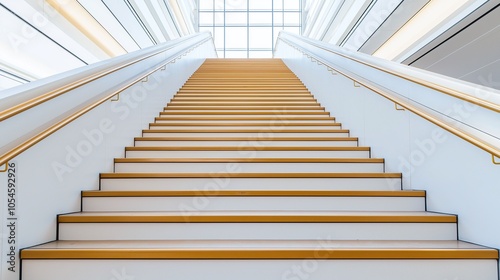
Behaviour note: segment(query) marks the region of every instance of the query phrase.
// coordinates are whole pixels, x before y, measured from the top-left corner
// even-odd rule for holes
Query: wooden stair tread
[[[179,132],[188,133],[248,133],[295,133],[338,133],[340,134],[345,133],[349,133],[349,130],[341,129],[294,129],[280,130],[276,128],[265,126],[263,128],[257,129],[147,129],[143,130],[143,133],[169,133],[167,132],[176,133],[181,133]]]
[[[223,106],[212,106],[208,105],[206,106],[169,106],[164,108],[165,111],[189,110],[208,111],[214,110],[215,111],[240,111],[244,112],[247,111],[271,112],[277,113],[274,111],[278,110],[286,110],[287,112],[302,111],[325,111],[324,107],[314,106],[283,106],[279,105],[269,106],[237,106],[233,105]]]
[[[282,111],[278,112],[274,111],[240,111],[236,110],[232,111],[203,111],[181,112],[173,110],[171,111],[166,111],[160,112],[160,115],[272,115],[277,117],[291,115],[329,115],[329,113],[324,111],[315,111],[311,110],[307,112],[301,111]]]
[[[212,192],[195,190],[194,191],[188,190],[153,191],[152,191],[82,191],[82,197],[168,197],[191,196],[218,197],[303,197],[425,197],[425,191],[408,191],[404,190],[390,191],[355,191],[345,190],[341,191],[319,190],[233,190],[221,190]]]
[[[151,146],[147,147],[126,147],[125,150],[128,151],[245,151],[249,150],[254,151],[370,151],[370,147],[265,147],[261,146],[255,147],[234,147],[236,146],[230,147],[158,147]]]
[[[117,163],[227,163],[231,162],[238,163],[384,163],[384,159],[374,158],[303,158],[115,158],[114,162]]]
[[[21,259],[162,259],[367,259],[490,259],[494,260],[498,259],[498,250],[459,241],[326,241],[320,244],[315,240],[223,240],[172,240],[170,241],[56,241],[30,248],[21,251]]]
[[[401,178],[402,174],[400,173],[362,173],[358,172],[354,173],[227,173],[223,174],[205,173],[131,173],[101,173],[99,178],[104,179],[129,178],[137,178],[135,179],[144,178],[215,178],[219,177],[230,178]]]
[[[221,137],[216,138],[210,137],[136,137],[134,141],[358,141],[358,137],[274,137],[270,138],[266,137]]]
[[[188,222],[195,223],[456,223],[458,218],[454,215],[450,215],[428,212],[368,212],[359,211],[355,212],[341,211],[216,211],[194,212],[188,215],[184,212],[162,211],[164,212],[83,212],[61,215],[58,216],[58,223],[184,223]]]
[[[213,121],[217,120],[224,121],[237,121],[246,120],[250,121],[261,120],[266,120],[273,121],[280,120],[284,121],[291,120],[328,120],[335,121],[335,117],[294,117],[276,116],[274,117],[240,117],[236,118],[218,117],[156,117],[154,121],[165,120],[186,120],[209,121]]]
[[[228,127],[237,126],[235,127],[244,126],[242,127],[249,126],[258,126],[267,127],[272,125],[277,127],[284,126],[313,126],[311,127],[318,126],[327,126],[338,127],[343,126],[339,123],[335,123],[334,122],[330,123],[268,123],[270,124],[262,123],[150,123],[150,127],[157,126],[155,127],[176,126],[205,126],[209,127],[214,126],[230,126]]]

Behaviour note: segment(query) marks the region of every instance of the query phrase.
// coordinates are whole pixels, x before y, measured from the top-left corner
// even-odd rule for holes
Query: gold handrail
[[[85,107],[39,133],[18,145],[4,154],[0,156],[0,166],[6,163],[28,149],[73,121],[120,93],[138,82],[142,81],[146,77],[159,70],[176,59],[184,53],[188,53],[199,46],[212,39],[210,37],[201,41],[194,46],[183,50],[171,56],[173,58],[159,64],[151,70],[144,74],[140,75],[119,88],[108,94],[104,97]]]
[[[111,69],[107,69],[86,77],[73,82],[66,85],[50,91],[41,95],[28,100],[4,110],[5,111],[0,111],[0,121],[3,121],[27,110],[68,92],[74,89],[82,86],[100,78],[107,75],[115,72],[133,64],[137,63],[146,59],[164,52],[170,50],[176,46],[172,46],[165,49],[160,50],[140,58],[135,59],[124,64]],[[194,35],[179,41],[183,42],[188,40],[194,38]]]
[[[485,151],[489,153],[494,157],[500,158],[500,149],[489,144],[484,141],[450,125],[442,121],[437,118],[426,113],[409,103],[400,98],[393,97],[385,91],[385,90],[373,85],[369,82],[362,82],[359,76],[339,69],[338,67],[334,67],[318,58],[314,59],[321,61],[324,65],[333,69],[345,77],[352,80],[391,101],[398,104],[407,110],[440,127]],[[279,39],[303,53],[307,52],[292,42],[282,38]]]
[[[426,87],[454,97],[460,99],[496,112],[500,112],[500,104],[495,103],[482,99],[478,98],[462,92],[452,89],[430,82],[405,74],[381,67],[365,61],[352,57],[330,49],[324,47],[313,42],[307,41],[300,37],[294,35],[290,33],[286,34],[321,49],[335,54],[381,71]]]

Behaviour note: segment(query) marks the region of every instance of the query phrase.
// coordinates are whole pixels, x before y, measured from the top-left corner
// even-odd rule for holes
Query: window
[[[280,31],[284,30],[298,34],[301,34],[302,26],[302,0],[199,0],[199,31],[207,30],[212,32],[217,52],[220,58],[271,58],[274,50],[275,41]]]

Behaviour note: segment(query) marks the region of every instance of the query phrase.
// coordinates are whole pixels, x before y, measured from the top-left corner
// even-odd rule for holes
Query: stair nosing
[[[223,190],[211,192],[209,191],[189,190],[165,191],[101,191],[82,191],[82,197],[189,197],[193,196],[216,197],[399,197],[414,197],[423,198],[427,195],[425,191],[407,191],[403,190],[391,191],[356,191],[304,190],[243,190]]]
[[[135,173],[131,172],[129,173],[100,173],[100,178],[103,179],[130,178],[134,178],[138,179],[141,178],[216,178],[220,177],[229,178],[382,178],[389,179],[389,178],[402,179],[402,173],[363,173],[359,172],[355,173],[284,173],[227,173],[223,174],[205,173]]]
[[[378,163],[383,164],[385,159],[378,158],[115,158],[113,163]]]
[[[248,147],[249,146],[241,147],[237,146],[213,147],[202,147],[198,146],[192,147],[160,147],[162,146],[154,147],[150,146],[144,147],[125,147],[125,151],[340,151],[369,151],[372,149],[369,147],[311,147],[306,146],[298,147],[273,147],[268,146]]]

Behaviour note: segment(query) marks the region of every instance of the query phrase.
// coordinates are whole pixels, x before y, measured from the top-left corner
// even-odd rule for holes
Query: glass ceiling
[[[219,58],[271,58],[278,33],[283,30],[301,35],[302,27],[302,0],[199,0],[199,7],[198,20],[200,32],[209,31],[212,33]]]

